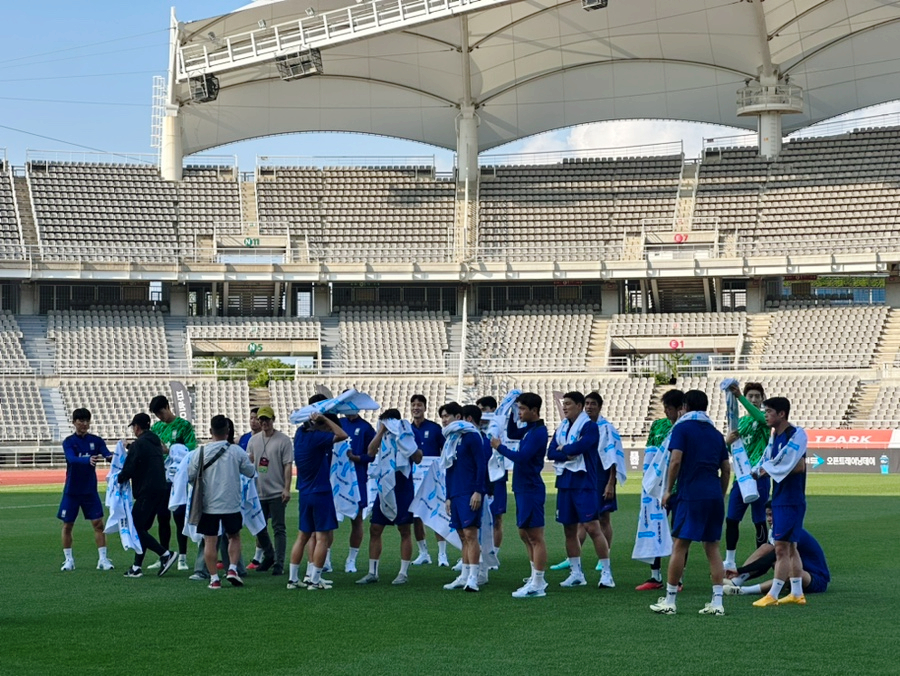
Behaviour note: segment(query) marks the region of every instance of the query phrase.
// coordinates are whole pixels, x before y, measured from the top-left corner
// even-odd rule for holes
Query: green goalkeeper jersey
[[[646,443],[646,447],[657,446],[661,445],[672,428],[674,424],[672,421],[667,418],[661,418],[653,422],[650,429]]]
[[[739,401],[749,413],[739,419],[738,432],[748,456],[751,466],[755,466],[761,458],[768,444],[770,436],[770,429],[765,422],[765,414],[758,409],[743,396],[739,396]]]
[[[197,443],[193,427],[189,421],[179,417],[175,417],[173,421],[169,423],[164,422],[160,420],[153,425],[151,429],[160,439],[167,453],[172,444],[179,443],[184,445],[190,450],[196,449]]]

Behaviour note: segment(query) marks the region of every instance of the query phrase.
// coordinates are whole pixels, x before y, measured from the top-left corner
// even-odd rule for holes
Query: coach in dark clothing
[[[140,412],[134,416],[130,424],[131,429],[136,439],[129,447],[125,462],[118,478],[119,483],[123,484],[130,480],[134,502],[132,513],[133,523],[143,549],[143,553],[135,553],[134,565],[126,572],[124,576],[134,578],[142,576],[142,563],[147,549],[160,555],[161,566],[158,575],[162,576],[170,569],[177,559],[177,555],[163,548],[149,532],[155,518],[163,506],[168,502],[169,492],[165,475],[163,448],[160,438],[150,430],[151,422],[149,415]]]

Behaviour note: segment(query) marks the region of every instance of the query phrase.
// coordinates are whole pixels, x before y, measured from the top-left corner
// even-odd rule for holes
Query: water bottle
[[[889,474],[889,459],[887,455],[883,454],[880,458],[881,474],[885,475]]]

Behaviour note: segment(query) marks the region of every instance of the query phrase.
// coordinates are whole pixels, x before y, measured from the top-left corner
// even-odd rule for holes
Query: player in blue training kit
[[[524,428],[519,428],[511,414],[507,427],[507,436],[511,439],[519,440],[518,450],[512,450],[502,444],[498,437],[491,441],[492,448],[514,463],[512,487],[516,502],[516,514],[520,537],[525,544],[531,565],[531,577],[527,579],[525,585],[511,594],[516,598],[544,597],[547,585],[544,579],[547,562],[547,552],[544,537],[544,513],[546,490],[541,474],[548,441],[548,431],[540,415],[542,399],[539,395],[529,392],[520,394],[516,402],[520,421],[526,424]]]
[[[313,412],[308,422],[298,428],[294,441],[294,455],[297,474],[297,487],[299,494],[299,519],[298,536],[292,548],[288,589],[297,589],[304,585],[310,590],[321,590],[330,588],[330,582],[321,580],[321,575],[337,524],[337,519],[330,480],[330,469],[334,444],[348,438],[347,434],[342,430],[335,415]],[[301,583],[299,577],[299,569],[305,546],[314,533],[316,538],[310,577]]]
[[[418,449],[422,452],[423,457],[440,457],[444,441],[441,425],[425,418],[427,407],[427,398],[422,394],[413,394],[410,399],[410,405],[411,425]],[[425,527],[421,519],[415,517],[413,522],[414,534],[418,548],[418,556],[412,561],[412,565],[430,564],[432,562],[428,549]],[[437,533],[438,549],[438,565],[449,567],[446,550],[446,541]]]
[[[101,437],[89,433],[91,414],[85,407],[73,411],[72,421],[76,432],[66,438],[62,444],[67,466],[65,486],[57,517],[63,522],[62,533],[62,543],[65,560],[61,568],[62,572],[76,569],[72,549],[74,523],[80,510],[86,519],[90,519],[99,553],[98,570],[110,570],[114,568],[107,555],[107,546],[103,520],[104,512],[102,503],[99,497],[96,466],[99,461],[112,455]]]
[[[586,582],[581,565],[581,544],[578,538],[578,527],[581,523],[593,541],[598,559],[606,561],[608,569],[609,547],[599,523],[599,498],[597,490],[599,458],[598,450],[599,438],[598,428],[584,412],[585,395],[575,391],[564,394],[562,401],[564,417],[557,431],[550,440],[547,457],[556,463],[557,510],[556,519],[564,528],[567,558],[570,566],[570,574],[560,585],[564,587],[585,586]],[[571,469],[571,461],[583,458],[583,469]],[[575,440],[572,430],[580,424],[581,428]],[[559,439],[564,436],[565,442],[561,443]]]
[[[692,542],[701,542],[708,559],[713,586],[712,600],[700,610],[700,614],[717,616],[726,614],[722,603],[724,568],[719,548],[725,512],[725,498],[730,478],[730,462],[724,438],[706,414],[708,403],[707,394],[698,390],[690,390],[684,396],[684,414],[672,428],[669,445],[670,459],[662,505],[667,506],[677,480],[678,498],[672,529],[673,547],[667,573],[667,595],[649,608],[659,614],[675,614],[678,588],[684,568],[686,556]]]
[[[503,515],[507,512],[508,504],[508,493],[507,489],[508,477],[508,472],[504,472],[502,478],[492,482],[490,492],[492,499],[490,507],[493,520],[493,536],[495,552],[498,557],[503,538]],[[498,405],[496,399],[490,395],[477,399],[476,404],[483,413],[494,413]]]
[[[349,438],[351,447],[348,457],[354,464],[360,496],[358,514],[351,522],[351,529],[349,543],[349,552],[345,564],[345,572],[354,574],[357,570],[356,561],[363,537],[363,513],[368,504],[367,477],[368,465],[374,458],[367,453],[369,445],[375,437],[375,431],[372,425],[358,415],[348,415],[340,420],[342,428]]]

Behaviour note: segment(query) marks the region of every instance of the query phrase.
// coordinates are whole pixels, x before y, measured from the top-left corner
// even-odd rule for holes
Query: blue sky
[[[152,75],[164,75],[167,61],[170,0],[63,2],[56,0],[29,3],[3,0],[4,50],[0,59],[0,148],[6,148],[11,164],[24,165],[27,149],[74,151],[90,149],[103,151],[151,153],[150,136]],[[504,153],[591,149],[636,144],[684,140],[687,155],[696,156],[702,138],[737,133],[726,128],[667,121],[637,121],[596,124],[544,134],[494,150]],[[300,134],[292,136],[250,141],[215,150],[216,154],[238,155],[242,169],[253,169],[256,155],[379,156],[435,155],[441,168],[450,168],[453,154],[426,145],[393,139],[346,134]],[[241,0],[184,0],[175,4],[179,19],[185,21],[226,13],[247,3]],[[897,102],[865,111],[863,115],[900,111]]]

